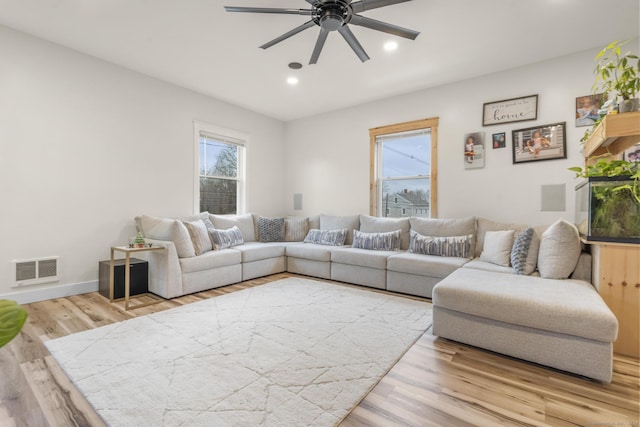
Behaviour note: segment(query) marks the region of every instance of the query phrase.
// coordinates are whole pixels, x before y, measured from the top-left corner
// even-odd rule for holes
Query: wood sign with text
[[[495,125],[507,123],[535,120],[537,119],[537,111],[538,95],[532,95],[530,96],[510,99],[486,103],[483,104],[483,126]]]

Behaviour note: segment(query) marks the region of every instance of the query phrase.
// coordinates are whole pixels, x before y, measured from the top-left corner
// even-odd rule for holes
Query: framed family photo
[[[582,96],[576,98],[576,107],[575,111],[576,123],[576,127],[592,126],[600,117],[598,111],[607,99],[607,93],[601,93],[599,94]]]
[[[524,129],[513,130],[512,134],[513,164],[536,161],[559,159],[563,159],[567,158],[566,145],[566,122],[548,124]]]
[[[624,152],[623,160],[625,160],[632,163],[640,163],[640,143],[636,143],[626,150]]]
[[[470,133],[465,135],[464,140],[464,169],[476,169],[483,168],[485,163],[485,155],[484,144],[485,132],[477,132],[475,133]]]
[[[492,145],[493,149],[501,148],[505,148],[506,146],[506,133],[504,132],[500,132],[502,133],[497,133],[492,135]]]

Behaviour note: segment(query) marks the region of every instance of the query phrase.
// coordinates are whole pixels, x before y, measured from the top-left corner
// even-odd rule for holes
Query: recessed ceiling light
[[[287,79],[287,83],[290,85],[294,86],[298,84],[299,82],[298,78],[296,77],[288,77]]]
[[[389,41],[384,44],[384,50],[389,51],[393,51],[397,49],[398,47],[398,46],[397,42],[393,41]]]

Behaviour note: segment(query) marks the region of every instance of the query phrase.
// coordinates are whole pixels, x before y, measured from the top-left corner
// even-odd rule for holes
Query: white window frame
[[[194,170],[193,193],[193,211],[196,215],[200,210],[200,136],[204,134],[220,141],[237,145],[238,147],[238,158],[237,197],[237,214],[242,214],[246,213],[246,196],[247,192],[246,171],[246,152],[249,145],[249,135],[245,133],[199,121],[194,120]]]

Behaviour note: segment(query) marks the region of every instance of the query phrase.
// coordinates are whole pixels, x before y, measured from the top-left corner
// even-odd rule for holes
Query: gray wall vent
[[[16,261],[12,261],[12,276],[11,287],[19,287],[54,282],[59,280],[59,257],[47,257],[41,258]]]

